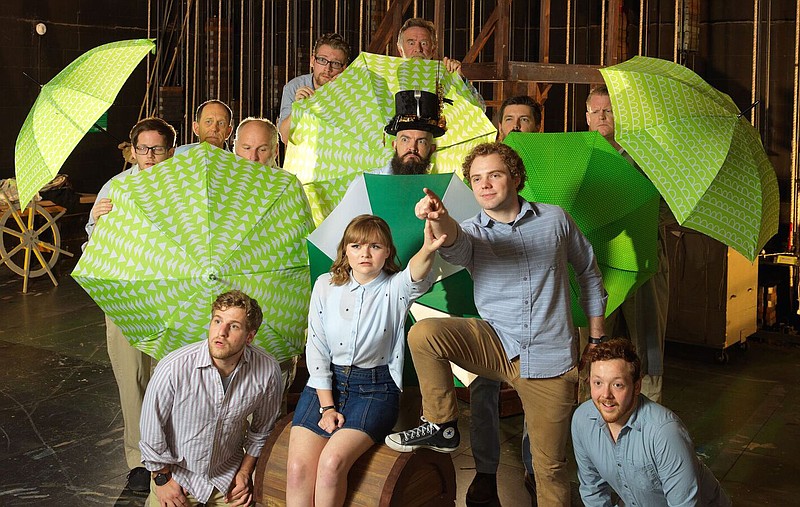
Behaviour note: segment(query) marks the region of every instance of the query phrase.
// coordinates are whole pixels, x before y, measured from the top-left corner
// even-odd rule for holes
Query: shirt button
[[[523,327],[527,329],[528,328],[528,324],[524,324]]]
[[[523,303],[524,305],[528,305],[528,300],[524,300]]]
[[[524,278],[523,276],[523,281],[527,281],[528,279],[528,278],[526,275]]]

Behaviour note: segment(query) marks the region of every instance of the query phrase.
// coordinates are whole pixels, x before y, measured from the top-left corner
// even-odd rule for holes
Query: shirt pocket
[[[396,386],[385,383],[381,383],[377,384],[366,384],[357,386],[359,395],[362,399],[366,399],[385,402],[391,399],[392,397],[397,398],[399,393],[399,391]]]
[[[632,463],[630,465],[630,471],[629,480],[637,489],[650,492],[655,491],[662,491],[662,485],[655,466],[651,464],[646,464],[644,465]]]

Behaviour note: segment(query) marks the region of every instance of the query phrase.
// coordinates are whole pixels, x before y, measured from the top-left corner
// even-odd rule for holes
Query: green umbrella
[[[654,186],[624,158],[598,132],[577,132],[573,133],[512,133],[503,141],[516,150],[524,161],[528,179],[520,195],[531,201],[559,205],[567,211],[593,246],[608,294],[607,315],[617,308],[634,290],[655,273],[658,267],[657,241],[659,195]],[[580,305],[580,288],[574,275],[571,271],[572,313],[576,325],[586,325],[587,320]]]
[[[145,55],[156,47],[153,41],[145,39],[114,42],[97,47],[78,57],[42,88],[40,94],[28,115],[17,138],[15,150],[15,163],[20,205],[23,209],[41,188],[55,177],[66,159],[78,143],[106,110],[111,106],[122,86]]]
[[[669,61],[638,56],[623,63],[600,70],[608,86],[615,114],[615,138],[629,153],[655,185],[681,225],[706,234],[732,247],[751,260],[756,257],[766,242],[777,232],[779,201],[776,175],[764,151],[758,133],[744,117],[729,96],[716,90],[689,69]]]
[[[446,73],[441,62],[418,59],[405,59],[362,52],[335,80],[320,88],[311,98],[293,103],[292,130],[284,164],[285,169],[297,175],[306,188],[316,222],[320,223],[341,199],[349,184],[357,174],[384,166],[392,157],[391,136],[384,135],[384,127],[394,115],[394,96],[397,91],[417,89],[436,93],[437,79],[446,98],[452,99],[453,104],[443,104],[443,114],[447,122],[447,133],[436,140],[437,149],[432,158],[434,173],[461,173],[461,163],[471,148],[480,143],[494,140],[496,131],[465,83],[456,73]]]
[[[184,344],[206,338],[211,304],[218,294],[236,288],[257,299],[264,311],[265,319],[254,341],[281,360],[302,352],[310,293],[308,282],[309,273],[304,241],[312,226],[309,206],[298,179],[285,171],[253,163],[206,143],[127,178],[112,183],[110,196],[115,208],[100,220],[72,275],[137,348],[159,359]]]
[[[356,178],[340,203],[308,238],[308,247],[312,282],[321,274],[327,272],[336,257],[336,250],[346,227],[352,219],[361,214],[374,214],[384,219],[390,227],[397,250],[399,263],[404,267],[422,245],[424,222],[414,215],[414,206],[423,195],[423,188],[429,188],[441,197],[450,214],[459,222],[477,214],[479,209],[469,188],[453,174],[415,175],[384,175],[364,174]],[[418,299],[416,303],[445,313],[462,316],[477,316],[472,295],[472,280],[466,269],[444,262],[437,256],[433,269],[437,280],[429,292]]]

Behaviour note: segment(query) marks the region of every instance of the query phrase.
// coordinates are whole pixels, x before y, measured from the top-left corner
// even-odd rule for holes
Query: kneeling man
[[[262,311],[256,301],[236,289],[218,296],[212,307],[212,316],[207,340],[185,346],[169,354],[158,364],[146,392],[141,420],[141,447],[143,465],[152,473],[150,507],[195,505],[199,502],[209,506],[233,505],[238,506],[254,505],[252,476],[258,457],[279,412],[282,395],[280,369],[276,360],[262,349],[251,344],[262,321]]]
[[[572,435],[580,482],[580,492],[585,507],[612,505],[612,494],[617,493],[623,505],[660,506],[731,506],[730,500],[712,473],[696,456],[693,443],[683,423],[672,411],[650,400],[641,393],[641,363],[630,340],[616,338],[590,349],[584,357],[590,368],[589,377],[592,398],[577,409],[572,420]]]

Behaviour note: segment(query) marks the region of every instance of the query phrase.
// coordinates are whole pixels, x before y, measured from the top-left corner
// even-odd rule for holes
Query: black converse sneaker
[[[410,452],[419,448],[427,448],[439,452],[453,452],[458,448],[460,441],[460,435],[457,426],[457,421],[455,420],[446,423],[436,424],[429,422],[423,417],[423,424],[415,428],[408,430],[388,435],[385,439],[385,443],[391,448],[399,452]]]

